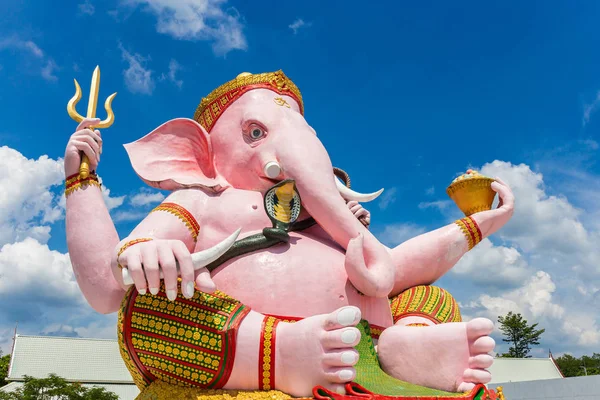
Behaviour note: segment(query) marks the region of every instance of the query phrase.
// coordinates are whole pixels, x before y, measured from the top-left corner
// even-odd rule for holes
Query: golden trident
[[[89,96],[87,113],[86,117],[81,116],[76,110],[76,106],[82,96],[82,91],[76,79],[74,79],[76,94],[68,101],[67,109],[69,116],[78,123],[82,122],[86,118],[95,118],[97,105],[100,82],[100,71],[99,66],[96,66],[92,76],[90,93]],[[105,109],[107,113],[107,118],[101,121],[93,127],[90,126],[89,129],[106,128],[110,127],[114,121],[114,114],[111,107],[112,100],[113,100],[117,93],[115,92],[106,99],[105,104]],[[79,172],[81,180],[89,177],[89,158],[83,153]]]

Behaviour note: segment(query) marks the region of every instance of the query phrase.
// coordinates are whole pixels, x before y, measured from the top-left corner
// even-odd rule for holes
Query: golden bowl
[[[469,170],[454,180],[449,186],[446,191],[448,195],[465,215],[469,216],[477,212],[489,210],[491,209],[496,193],[491,187],[491,183],[494,182],[494,179],[481,175],[475,171]]]

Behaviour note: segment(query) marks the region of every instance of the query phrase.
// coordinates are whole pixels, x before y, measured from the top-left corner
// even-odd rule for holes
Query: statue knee
[[[424,326],[452,322],[461,322],[462,318],[460,312],[456,299],[446,290],[436,286],[423,285],[413,287],[390,299],[393,318],[395,324],[401,324],[409,326]]]
[[[141,295],[132,287],[123,302],[118,319],[118,337],[121,354],[129,371],[140,391],[146,388],[153,382],[163,382],[200,388],[220,388],[225,385],[231,372],[235,355],[235,343],[238,326],[250,310],[238,301],[218,291],[212,294],[196,292],[193,298],[187,300],[180,295],[174,302],[167,299],[163,282],[157,295]]]

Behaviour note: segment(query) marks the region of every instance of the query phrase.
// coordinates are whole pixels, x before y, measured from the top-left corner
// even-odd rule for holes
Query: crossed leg
[[[163,284],[157,295],[139,295],[134,287],[130,290],[119,313],[119,339],[121,354],[137,386],[143,390],[156,381],[199,388],[217,388],[249,390],[276,389],[298,397],[311,396],[313,387],[320,385],[335,392],[344,393],[344,384],[353,380],[356,375],[355,365],[358,361],[358,353],[354,348],[362,337],[356,326],[361,321],[361,312],[357,307],[347,306],[326,314],[309,317],[295,323],[287,323],[252,311],[238,301],[218,291],[212,294],[197,292],[191,300],[179,295],[175,301],[168,301]]]
[[[470,390],[478,383],[488,383],[491,379],[491,374],[486,370],[493,364],[493,357],[487,353],[493,350],[495,343],[489,335],[493,329],[493,324],[490,320],[479,318],[463,323],[456,299],[443,289],[432,286],[418,286],[407,290],[391,300],[392,309],[395,325],[384,330],[378,341],[378,356],[384,371],[398,379],[427,387],[454,392],[462,392]]]

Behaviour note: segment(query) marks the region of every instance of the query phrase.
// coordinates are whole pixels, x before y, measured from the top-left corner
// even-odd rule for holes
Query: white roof
[[[563,376],[552,358],[495,358],[493,364],[489,369],[492,376],[492,380],[489,384],[542,380],[563,378]]]
[[[99,339],[89,339],[43,336],[28,336],[16,335],[15,343],[7,380],[11,381],[23,379],[24,375],[40,378],[46,377],[52,373],[70,381],[75,381],[83,383],[125,383],[132,384],[133,380],[126,367],[120,354],[117,340]]]
[[[0,392],[10,393],[16,391],[16,389],[20,387],[23,384],[20,382],[11,382],[6,385],[1,387],[0,388]]]

